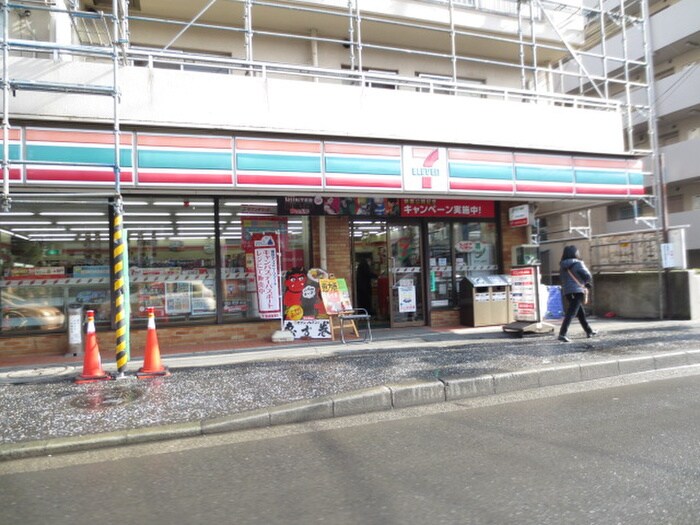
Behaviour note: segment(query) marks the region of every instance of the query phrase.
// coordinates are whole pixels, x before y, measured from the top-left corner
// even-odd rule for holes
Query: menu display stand
[[[548,334],[554,332],[554,326],[543,321],[540,292],[540,272],[539,265],[525,265],[513,267],[510,274],[511,284],[511,296],[513,301],[515,322],[510,323],[503,326],[503,331],[521,337],[527,334]]]

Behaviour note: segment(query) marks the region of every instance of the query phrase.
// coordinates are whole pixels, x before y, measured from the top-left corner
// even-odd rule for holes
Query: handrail
[[[179,64],[184,67],[195,66],[227,69],[231,72],[241,72],[259,74],[263,79],[272,74],[280,74],[292,77],[301,77],[313,80],[340,80],[359,85],[364,84],[379,83],[400,88],[424,89],[431,94],[437,91],[447,91],[451,93],[524,100],[534,100],[573,105],[574,107],[619,110],[623,102],[617,100],[547,92],[534,92],[523,89],[463,83],[456,81],[427,79],[420,77],[409,77],[378,72],[329,69],[310,66],[254,61],[218,56],[144,49],[131,47],[127,52],[128,61],[143,61],[149,64],[164,63]]]

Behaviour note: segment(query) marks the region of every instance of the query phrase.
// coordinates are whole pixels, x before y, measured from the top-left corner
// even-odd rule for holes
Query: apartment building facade
[[[390,327],[459,324],[458,289],[465,278],[506,274],[514,247],[531,243],[532,230],[509,221],[510,208],[564,202],[571,207],[645,200],[645,173],[639,153],[627,142],[624,124],[633,118],[631,98],[617,100],[619,89],[572,92],[568,82],[595,83],[597,77],[584,66],[587,16],[608,17],[608,8],[586,9],[581,1],[447,0],[191,1],[48,1],[3,2],[3,188],[0,218],[2,336],[4,353],[63,353],[68,338],[68,309],[75,306],[95,310],[100,338],[112,338],[117,316],[114,244],[126,229],[133,344],[140,344],[148,306],[155,308],[164,344],[228,345],[265,339],[279,326],[314,325],[319,308],[313,300],[281,308],[284,321],[268,310],[255,249],[262,238],[277,244],[282,282],[277,294],[283,302],[299,276],[309,285],[327,273],[346,280],[354,304],[361,300],[356,285],[357,262],[369,259],[375,277],[367,310]],[[644,68],[644,59],[613,55],[627,69]],[[628,92],[636,83],[628,78],[609,82]],[[581,67],[576,72],[566,67],[573,59]]]

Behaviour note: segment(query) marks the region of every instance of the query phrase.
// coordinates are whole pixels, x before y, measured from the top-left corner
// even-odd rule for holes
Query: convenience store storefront
[[[123,133],[120,159],[124,225],[127,230],[130,265],[132,345],[140,344],[148,306],[155,307],[162,344],[202,346],[206,342],[232,346],[244,341],[267,341],[280,322],[260,319],[249,243],[255,234],[273,231],[280,236],[282,271],[321,267],[346,279],[357,303],[356,272],[360,257],[371,256],[375,275],[371,307],[378,319],[395,328],[413,324],[457,324],[456,303],[458,281],[466,275],[504,273],[509,263],[511,244],[525,243],[522,230],[504,235],[504,200],[577,195],[620,198],[643,192],[640,167],[634,161],[420,146],[143,133]],[[24,128],[13,131],[9,158],[23,162],[10,166],[13,209],[0,215],[1,304],[3,352],[64,354],[66,347],[66,315],[69,304],[95,310],[98,329],[111,347],[112,314],[110,241],[113,208],[107,195],[113,184],[113,170],[107,164],[113,153],[113,137],[109,132]],[[396,290],[411,288],[413,296],[398,298]],[[416,308],[400,309],[401,300],[411,300]]]

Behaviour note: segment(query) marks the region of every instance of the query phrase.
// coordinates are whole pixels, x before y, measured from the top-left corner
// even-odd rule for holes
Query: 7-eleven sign
[[[425,147],[403,146],[403,176],[404,190],[423,193],[428,192],[448,192],[447,148],[435,148]]]

